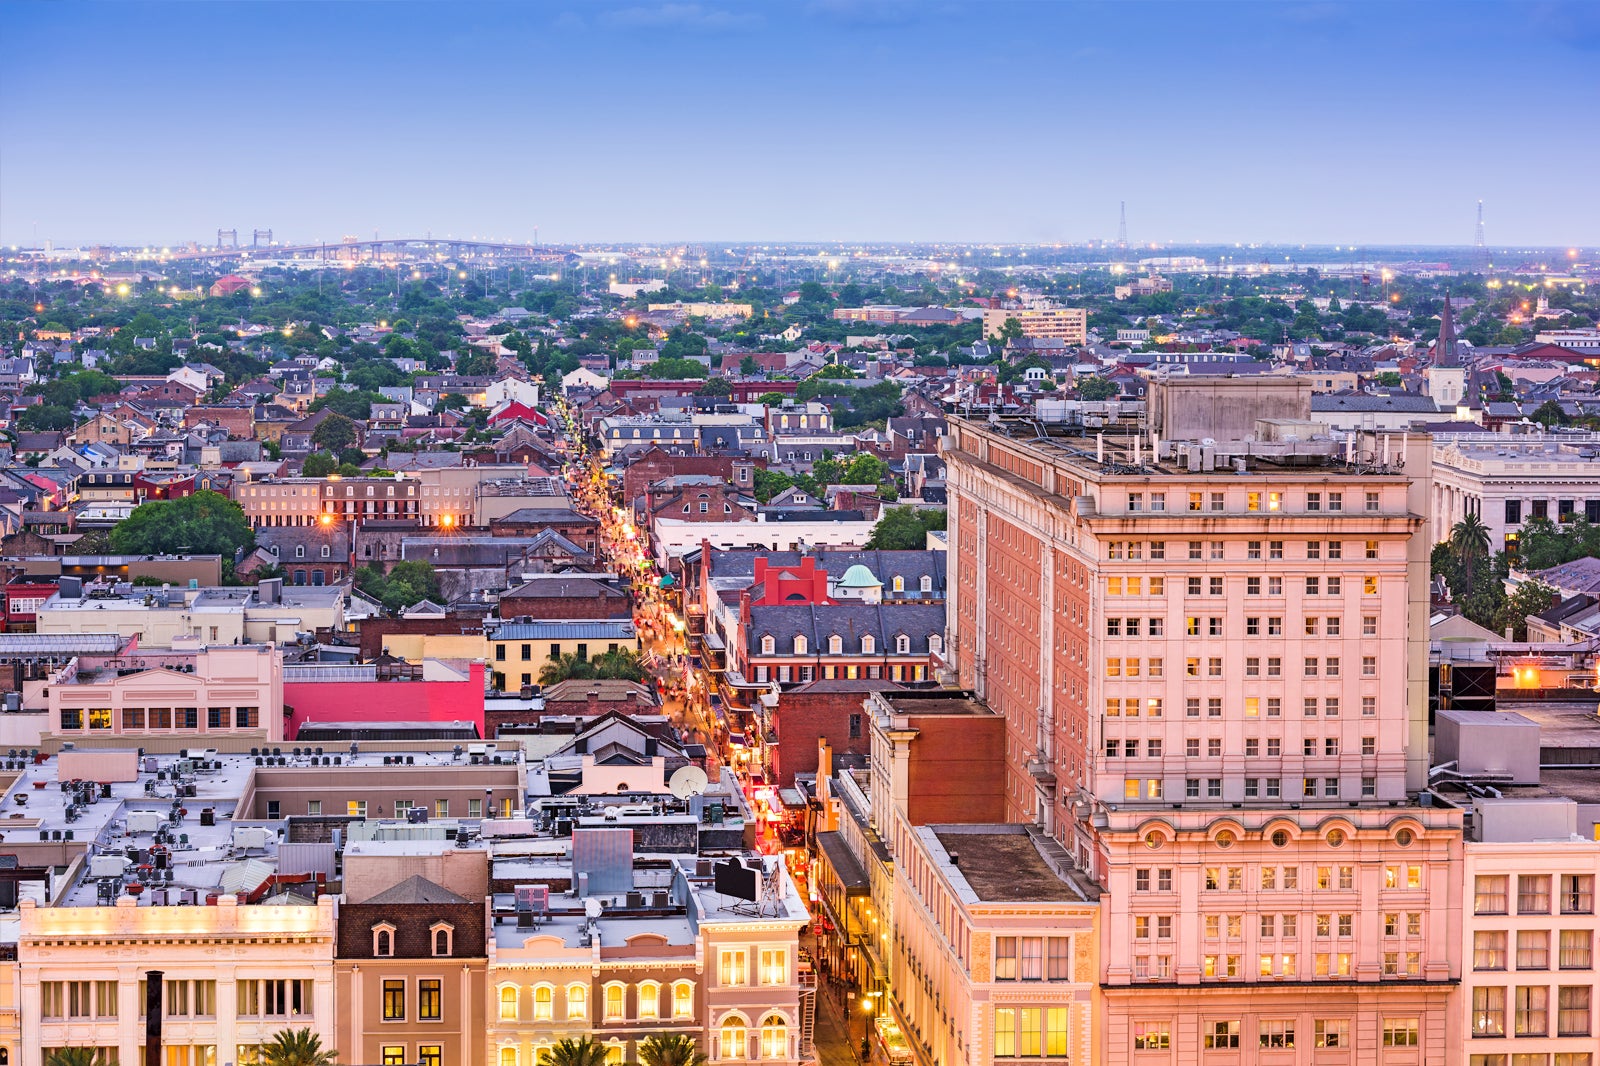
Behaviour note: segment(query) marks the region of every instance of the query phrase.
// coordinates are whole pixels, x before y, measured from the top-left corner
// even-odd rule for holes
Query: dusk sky
[[[344,234],[480,236],[545,241],[839,240],[1077,241],[1116,237],[1118,200],[1127,200],[1130,240],[1470,244],[1481,197],[1491,245],[1600,244],[1600,3],[962,3],[832,0],[786,3],[625,1],[613,4],[433,3],[6,4],[0,59],[0,242],[212,242],[217,228],[272,228],[279,240],[336,241]]]

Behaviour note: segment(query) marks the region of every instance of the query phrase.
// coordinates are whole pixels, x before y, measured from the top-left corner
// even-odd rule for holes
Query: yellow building
[[[1082,308],[1055,308],[1033,310],[989,309],[983,313],[983,332],[985,337],[993,337],[999,333],[1008,319],[1017,319],[1025,337],[1058,339],[1068,344],[1081,345],[1087,343],[1087,310]]]
[[[492,650],[490,661],[495,690],[501,691],[539,683],[539,674],[545,665],[569,654],[587,660],[608,652],[626,649],[638,653],[642,647],[634,623],[628,620],[585,620],[581,621],[539,621],[505,624],[488,634],[488,642]]]

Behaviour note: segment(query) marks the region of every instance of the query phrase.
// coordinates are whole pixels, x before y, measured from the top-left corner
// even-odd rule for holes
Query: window
[[[762,1058],[779,1059],[788,1057],[788,1027],[783,1017],[776,1014],[768,1014],[761,1023],[760,1046],[760,1054]]]
[[[786,948],[761,949],[759,957],[759,983],[763,985],[778,985],[787,984],[789,979]]]
[[[683,1019],[692,1017],[693,1011],[693,984],[686,981],[679,981],[673,987],[673,1019]]]
[[[447,924],[440,924],[433,927],[431,931],[432,947],[432,955],[437,956],[448,956],[452,953],[453,927]]]
[[[638,999],[637,1011],[639,1019],[646,1020],[651,1020],[660,1018],[660,985],[652,980],[639,983],[637,995]]]
[[[720,1054],[723,1059],[742,1059],[748,1055],[748,1041],[745,1019],[736,1015],[730,1015],[724,1018],[720,1028]]]
[[[1235,1049],[1239,1048],[1240,1023],[1236,1020],[1231,1021],[1213,1021],[1203,1027],[1204,1038],[1203,1045],[1205,1049]]]
[[[1477,970],[1505,970],[1507,960],[1507,933],[1503,931],[1479,931],[1474,934],[1474,945],[1473,968]]]
[[[1594,875],[1560,875],[1560,898],[1561,914],[1589,914],[1594,912]]]
[[[1558,989],[1558,1006],[1557,1035],[1562,1037],[1573,1036],[1588,1036],[1591,1032],[1591,990],[1589,986],[1563,986]]]
[[[378,957],[392,957],[394,953],[394,927],[384,924],[373,928],[373,956]]]
[[[1419,1022],[1416,1017],[1397,1019],[1387,1018],[1383,1019],[1382,1042],[1383,1047],[1417,1047],[1419,1042]]]
[[[1507,914],[1508,886],[1508,878],[1504,875],[1478,875],[1475,880],[1474,914]]]
[[[1517,953],[1516,964],[1518,970],[1543,970],[1549,968],[1549,930],[1522,930],[1517,932]]]
[[[419,979],[418,984],[418,1019],[424,1021],[438,1021],[442,1019],[442,985],[440,979]]]
[[[418,1045],[418,1066],[443,1066],[442,1045]]]
[[[607,985],[604,990],[604,1017],[609,1020],[615,1020],[625,1018],[625,1012],[626,990],[623,984],[612,983]]]
[[[1480,987],[1473,988],[1471,1028],[1472,1036],[1505,1036],[1506,989],[1502,987]]]
[[[1169,1050],[1171,1045],[1170,1034],[1170,1024],[1165,1021],[1137,1021],[1132,1024],[1133,1050]]]
[[[404,1021],[406,1017],[406,992],[404,980],[389,980],[385,979],[382,985],[383,1021]]]
[[[540,985],[535,987],[533,998],[534,1009],[533,1020],[538,1021],[548,1021],[553,1020],[553,1010],[554,988],[549,985]]]
[[[749,983],[748,966],[748,957],[745,949],[722,949],[720,953],[719,966],[719,983],[725,987],[735,987],[744,986]]]
[[[1539,1036],[1546,1035],[1548,1031],[1548,987],[1542,986],[1519,986],[1515,988],[1515,1000],[1514,1031],[1517,1036]]]
[[[499,990],[499,1019],[503,1021],[517,1021],[519,1014],[519,989],[513,985],[504,985]]]
[[[587,1018],[587,997],[588,989],[586,985],[574,983],[568,986],[566,990],[566,997],[567,1009],[566,1016],[568,1020],[581,1020]]]
[[[1547,914],[1550,910],[1550,875],[1525,875],[1518,875],[1518,914]]]
[[[1588,930],[1562,930],[1559,935],[1559,947],[1558,964],[1561,969],[1591,969],[1592,947],[1592,933]]]

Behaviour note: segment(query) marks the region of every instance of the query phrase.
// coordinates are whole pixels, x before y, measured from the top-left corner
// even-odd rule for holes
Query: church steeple
[[[1440,327],[1432,362],[1433,367],[1456,367],[1460,365],[1457,341],[1453,320],[1453,313],[1449,291],[1447,289],[1444,299],[1444,304],[1440,319]]]

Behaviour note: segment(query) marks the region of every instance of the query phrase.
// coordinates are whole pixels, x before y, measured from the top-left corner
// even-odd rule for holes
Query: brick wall
[[[819,738],[827,738],[835,757],[845,754],[870,755],[870,724],[862,707],[868,692],[790,692],[781,695],[775,718],[779,743],[772,770],[778,787],[793,787],[795,773],[816,772]],[[850,728],[851,716],[858,716],[859,727],[853,737]]]
[[[373,926],[384,923],[395,926],[394,957],[423,959],[433,957],[430,927],[441,920],[453,925],[451,958],[483,958],[486,953],[486,924],[483,905],[479,904],[419,904],[399,906],[373,906],[346,903],[339,910],[337,937],[339,958],[373,958]]]
[[[572,596],[502,597],[499,603],[500,618],[530,617],[536,619],[625,619],[631,617],[631,607],[627,596],[616,592],[608,592],[593,596]]]

